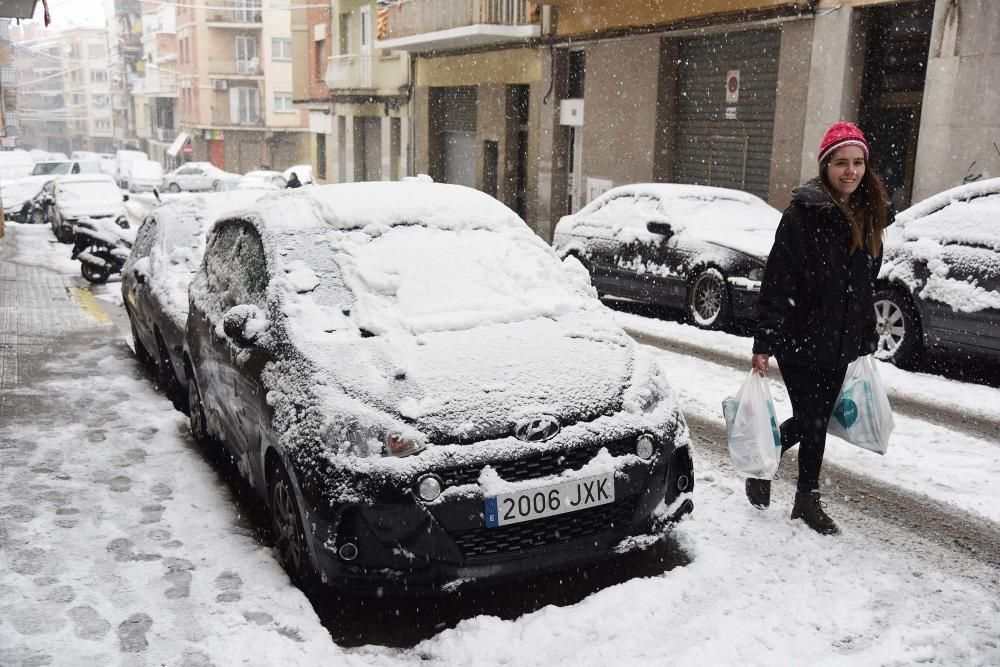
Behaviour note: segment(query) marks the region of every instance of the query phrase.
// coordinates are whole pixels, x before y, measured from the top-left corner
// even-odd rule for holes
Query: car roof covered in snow
[[[477,190],[457,185],[417,182],[364,182],[326,185],[283,191],[257,203],[249,212],[262,234],[269,232],[279,234],[323,233],[332,230],[360,229],[374,225],[387,227],[403,224],[416,224],[443,229],[528,229],[516,214],[497,200]]]
[[[621,196],[649,196],[664,202],[674,199],[692,199],[704,201],[724,200],[741,202],[750,205],[758,205],[764,203],[759,197],[742,191],[719,187],[672,183],[638,183],[616,187],[609,190],[580,210],[577,215],[592,212],[600,208],[608,202]]]
[[[937,211],[954,202],[965,201],[981,197],[1000,193],[1000,177],[986,180],[964,184],[941,192],[925,199],[898,213],[895,220],[897,225],[905,226],[909,222]]]
[[[115,184],[114,178],[106,174],[76,174],[60,176],[55,179],[58,185],[86,183],[108,183]]]

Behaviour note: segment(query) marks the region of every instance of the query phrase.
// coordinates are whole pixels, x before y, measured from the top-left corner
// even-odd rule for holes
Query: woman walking
[[[818,486],[828,423],[849,364],[858,357],[875,351],[877,343],[873,302],[874,283],[881,265],[883,230],[891,223],[885,190],[869,164],[870,148],[862,131],[851,123],[839,122],[829,128],[819,147],[819,176],[797,187],[778,227],[762,282],[751,364],[760,374],[768,373],[770,356],[777,356],[794,415],[780,426],[782,452],[799,443],[799,476],[791,519],[800,519],[820,534],[838,534],[837,524],[825,513]],[[770,504],[770,480],[746,479],[746,494],[753,505],[763,510]]]

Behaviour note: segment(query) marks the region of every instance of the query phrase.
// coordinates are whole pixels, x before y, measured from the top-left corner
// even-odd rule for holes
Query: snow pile
[[[118,217],[124,215],[124,211],[122,194],[112,178],[105,176],[67,176],[58,179],[55,186],[55,199],[63,218],[107,216]]]
[[[564,253],[578,236],[605,242],[650,244],[660,240],[661,236],[648,231],[647,222],[668,223],[673,233],[671,243],[683,244],[687,241],[712,243],[762,258],[769,254],[781,213],[753,195],[738,191],[712,187],[674,184],[639,184],[612,189],[574,215],[563,217],[557,226],[555,245]],[[645,263],[641,258],[631,258],[633,262]],[[632,270],[643,270],[643,267],[631,266]]]
[[[8,212],[18,212],[25,202],[33,198],[39,194],[42,188],[52,177],[44,176],[30,176],[3,182],[0,191],[4,210]]]

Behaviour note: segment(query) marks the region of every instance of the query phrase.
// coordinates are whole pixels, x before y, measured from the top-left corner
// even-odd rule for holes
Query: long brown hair
[[[850,227],[852,250],[865,249],[871,257],[876,257],[881,254],[883,233],[888,223],[887,195],[882,182],[865,156],[865,172],[858,187],[852,194],[848,203],[842,202],[830,182],[828,175],[828,167],[833,157],[832,153],[821,162],[819,171],[820,181],[825,192],[844,214]]]

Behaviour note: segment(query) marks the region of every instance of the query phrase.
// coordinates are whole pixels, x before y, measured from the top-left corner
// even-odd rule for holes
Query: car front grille
[[[494,528],[482,528],[452,533],[453,538],[466,560],[518,553],[594,536],[626,527],[632,518],[639,495],[633,495],[610,504],[546,518]]]
[[[510,460],[488,461],[476,465],[443,469],[438,473],[445,487],[477,483],[482,469],[486,465],[490,465],[504,481],[515,482],[540,478],[561,473],[566,470],[578,470],[591,460],[602,447],[606,447],[611,455],[617,457],[635,452],[635,437],[629,437],[613,441],[587,445],[559,451],[544,451]]]

